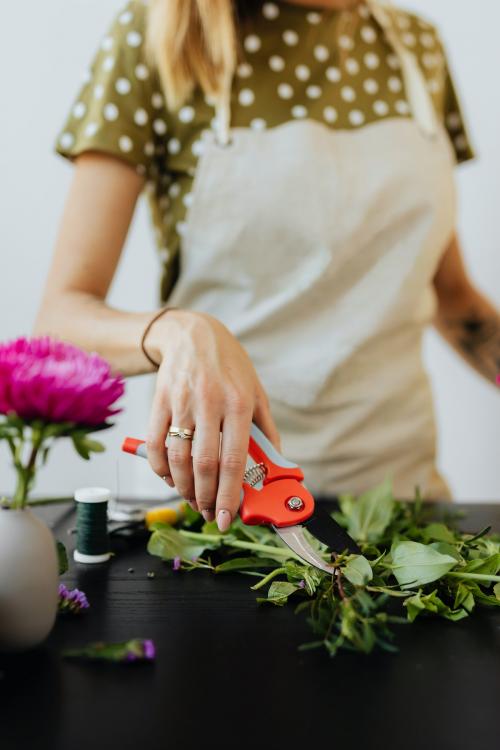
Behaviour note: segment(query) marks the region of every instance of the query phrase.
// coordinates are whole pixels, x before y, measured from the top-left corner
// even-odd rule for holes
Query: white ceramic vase
[[[38,645],[47,637],[53,626],[57,614],[59,573],[55,539],[47,526],[28,509],[18,510],[0,508],[0,651],[22,651]]]

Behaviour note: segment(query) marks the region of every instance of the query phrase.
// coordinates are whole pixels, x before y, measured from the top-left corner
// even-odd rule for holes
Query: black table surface
[[[170,565],[146,554],[144,538],[115,541],[116,555],[109,564],[90,566],[72,564],[65,582],[86,591],[92,609],[80,617],[60,618],[45,645],[21,655],[0,658],[0,750],[32,748],[36,750],[191,749],[205,746],[279,748],[325,747],[463,750],[469,748],[499,747],[500,671],[500,613],[484,611],[458,623],[430,619],[397,629],[398,654],[375,653],[367,656],[342,652],[331,660],[324,651],[298,652],[297,646],[311,638],[305,620],[290,607],[259,606],[250,587],[254,580],[241,574],[214,575],[206,571],[174,572]],[[75,662],[61,659],[61,650],[95,640],[125,640],[135,636],[155,639],[158,657],[153,664],[115,665]],[[477,504],[466,506],[466,528],[473,531],[490,524],[500,531],[500,506]],[[58,538],[73,546],[66,530],[74,520],[60,511],[53,528]]]

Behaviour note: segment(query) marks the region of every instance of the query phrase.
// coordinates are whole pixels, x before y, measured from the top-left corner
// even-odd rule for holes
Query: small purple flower
[[[115,643],[97,642],[90,643],[80,648],[68,650],[64,652],[64,656],[68,658],[72,658],[103,661],[126,664],[140,662],[150,662],[154,661],[156,654],[155,643],[150,639],[135,638],[128,641]]]
[[[84,592],[77,589],[69,590],[62,582],[59,586],[59,612],[64,613],[70,612],[72,614],[79,614],[84,610],[89,608],[89,604],[86,596]]]
[[[154,641],[150,639],[144,639],[143,644],[144,658],[148,660],[154,660],[156,655],[156,651]]]
[[[180,556],[176,556],[173,561],[172,568],[176,571],[180,569],[181,569],[181,560]]]
[[[125,644],[125,651],[122,660],[128,663],[139,661],[154,661],[156,654],[155,643],[150,639],[133,639]]]
[[[298,586],[301,588],[305,588],[305,582],[303,579],[299,581]]]

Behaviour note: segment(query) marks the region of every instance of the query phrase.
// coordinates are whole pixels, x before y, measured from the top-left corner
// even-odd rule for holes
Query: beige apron
[[[214,132],[207,133],[193,185],[193,198],[183,239],[180,276],[169,299],[171,305],[209,313],[224,323],[247,349],[270,400],[272,412],[281,435],[283,454],[303,467],[307,486],[316,494],[358,493],[391,476],[397,496],[412,497],[417,483],[427,497],[449,497],[449,490],[435,468],[435,424],[431,392],[421,355],[422,334],[435,312],[432,278],[454,227],[453,153],[446,132],[436,120],[425,82],[412,56],[400,48],[389,27],[387,33],[401,59],[406,91],[414,118],[389,118],[353,131],[335,130],[312,120],[292,121],[265,131],[229,127],[229,107],[227,98],[219,109]],[[379,22],[377,3],[369,3]]]

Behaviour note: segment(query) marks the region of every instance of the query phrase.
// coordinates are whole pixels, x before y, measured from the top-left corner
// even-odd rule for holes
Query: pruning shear
[[[304,533],[305,529],[314,537],[334,552],[340,553],[346,551],[360,555],[360,550],[356,543],[338,523],[323,509],[316,504],[312,495],[303,484],[304,474],[298,465],[284,458],[256,425],[252,423],[249,441],[247,464],[240,496],[240,517],[246,525],[269,524],[287,546],[307,563],[331,574],[335,572],[334,566],[324,561],[320,554],[311,544]],[[122,450],[137,456],[147,457],[146,442],[128,437],[122,443]]]

